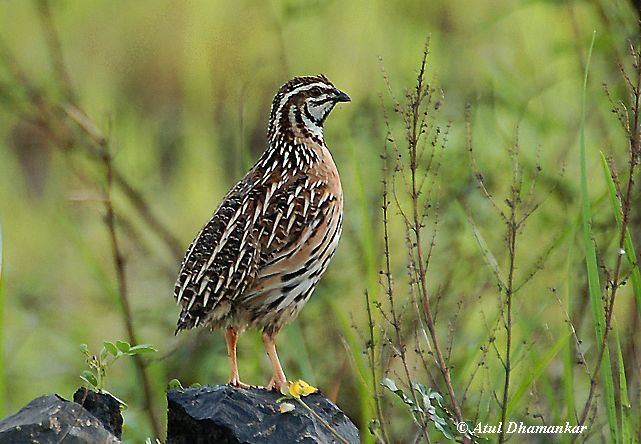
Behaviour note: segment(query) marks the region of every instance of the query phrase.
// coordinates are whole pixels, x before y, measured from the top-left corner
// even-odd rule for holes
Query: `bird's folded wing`
[[[232,301],[250,285],[256,274],[258,259],[258,246],[255,241],[253,227],[256,221],[254,214],[260,197],[247,179],[238,183],[228,194],[212,217],[189,247],[182,264],[181,271],[175,286],[174,296],[182,307],[177,329],[184,329],[196,326],[212,313],[222,301]],[[224,310],[230,304],[221,304]]]
[[[309,246],[311,238],[315,237],[328,221],[328,215],[331,210],[331,204],[335,197],[328,194],[326,183],[321,180],[310,180],[306,174],[299,174],[278,190],[271,201],[256,237],[260,249],[259,268],[257,278],[263,278],[271,274],[281,271],[290,271],[298,266],[290,261],[292,257]]]

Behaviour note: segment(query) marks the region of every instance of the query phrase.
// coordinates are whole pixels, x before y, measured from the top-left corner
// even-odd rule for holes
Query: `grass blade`
[[[574,393],[575,393],[574,368],[575,359],[574,354],[575,341],[572,333],[574,328],[568,314],[573,312],[572,296],[573,284],[573,273],[574,243],[572,242],[576,237],[577,224],[573,224],[572,233],[570,237],[571,241],[568,244],[568,250],[566,266],[567,279],[565,289],[565,294],[566,312],[568,315],[567,324],[569,335],[567,340],[564,361],[564,392],[566,403],[566,420],[572,424],[576,424],[576,411]],[[564,437],[565,442],[571,441],[568,437]]]
[[[2,226],[0,223],[0,417],[4,416],[5,400],[5,374],[4,351],[4,305],[3,282],[3,247]]]
[[[472,228],[474,236],[478,244],[480,250],[485,261],[487,265],[494,274],[499,284],[502,288],[506,288],[506,281],[501,272],[498,262],[493,254],[490,250],[479,229],[478,229],[471,216],[468,213],[467,218],[469,223]]]
[[[584,76],[581,96],[580,117],[580,177],[582,208],[581,214],[583,242],[588,280],[589,295],[592,311],[594,328],[596,336],[596,343],[600,344],[605,332],[605,318],[595,245],[592,240],[591,224],[592,218],[590,200],[588,190],[585,135],[585,114],[587,83],[590,62],[596,34],[594,31],[589,51]],[[619,442],[617,438],[617,422],[613,379],[607,341],[604,345],[603,361],[601,367],[602,379],[605,391],[605,402],[612,442]]]
[[[559,337],[543,356],[535,360],[537,363],[532,370],[520,383],[508,402],[507,411],[508,416],[513,410],[532,384],[539,378],[547,366],[551,361],[560,351],[563,347],[567,346],[568,337],[571,338],[569,333],[565,333]]]
[[[624,243],[625,255],[632,267],[631,279],[633,291],[636,301],[636,305],[639,312],[639,316],[641,316],[641,274],[638,263],[636,261],[636,253],[629,230],[626,228]],[[605,179],[608,187],[608,195],[610,200],[617,225],[620,229],[622,222],[622,215],[620,202],[617,193],[615,184],[607,161],[602,151],[601,154],[601,161]]]
[[[619,337],[618,329],[615,323],[614,331],[616,341],[619,378],[619,412],[621,424],[620,435],[620,442],[624,443],[633,442],[633,428],[631,413],[631,407],[627,391],[627,383],[624,362]],[[632,286],[637,308],[641,317],[641,275],[638,264],[636,261],[636,253],[628,227],[626,229],[624,240],[624,247],[626,258],[632,267],[631,276]],[[616,186],[606,158],[603,152],[600,153],[602,167],[607,187],[607,192],[615,219],[620,230],[622,223],[622,215],[621,204],[617,194]]]
[[[622,443],[633,442],[633,429],[631,415],[631,405],[628,397],[627,388],[627,382],[623,357],[620,344],[618,329],[615,322],[614,330],[616,341],[619,376],[620,406],[621,428],[621,434],[620,438]]]

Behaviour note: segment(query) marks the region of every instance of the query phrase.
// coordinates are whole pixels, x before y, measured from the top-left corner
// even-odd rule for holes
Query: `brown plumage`
[[[268,129],[268,148],[247,174],[231,190],[187,250],[175,288],[175,296],[182,309],[176,332],[201,325],[212,329],[225,328],[231,371],[230,385],[245,386],[239,380],[236,362],[236,342],[238,334],[249,327],[262,329],[265,346],[273,367],[273,376],[268,388],[280,389],[286,382],[274,345],[274,338],[283,325],[294,318],[309,298],[335,251],[341,233],[343,209],[343,196],[338,171],[324,141],[323,122],[337,102],[350,101],[349,97],[332,85],[325,76],[295,77],[281,87],[273,101]]]

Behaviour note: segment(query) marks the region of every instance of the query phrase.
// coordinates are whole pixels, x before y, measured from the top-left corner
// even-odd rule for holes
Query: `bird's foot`
[[[248,389],[252,387],[251,385],[242,382],[238,379],[234,378],[228,382],[228,385],[233,386],[231,387],[237,388]]]
[[[288,387],[288,384],[283,374],[282,378],[273,377],[265,388],[267,389],[265,390],[274,390],[280,392],[281,392]]]

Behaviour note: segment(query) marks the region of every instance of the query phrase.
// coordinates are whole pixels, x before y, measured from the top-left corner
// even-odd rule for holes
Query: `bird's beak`
[[[350,102],[351,98],[344,92],[337,89],[336,89],[332,92],[334,92],[334,96],[333,100],[336,102]]]

